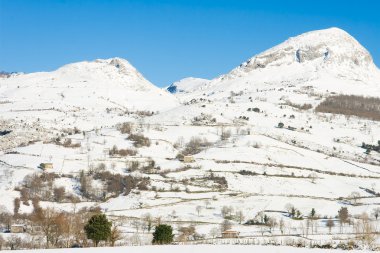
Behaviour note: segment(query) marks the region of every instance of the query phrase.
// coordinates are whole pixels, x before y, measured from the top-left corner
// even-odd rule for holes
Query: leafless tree
[[[179,240],[183,242],[188,240],[195,235],[196,231],[195,230],[195,226],[191,225],[187,227],[181,227],[177,230],[180,232]]]
[[[205,204],[206,209],[209,209],[211,204],[210,200],[206,199],[208,200],[205,200],[204,204]]]
[[[220,226],[221,233],[222,232],[223,232],[232,228],[232,223],[228,220],[224,219]]]
[[[197,206],[196,209],[198,216],[200,216],[200,213],[202,209],[202,206]]]
[[[111,230],[111,234],[109,239],[110,243],[110,246],[113,247],[115,246],[115,244],[117,241],[123,239],[122,234],[118,226],[119,225],[114,225]]]
[[[244,218],[244,214],[243,211],[239,210],[236,214],[237,218],[239,222],[240,225],[243,221],[245,217]]]
[[[212,238],[216,238],[219,234],[220,233],[220,229],[216,228],[218,227],[213,227],[210,231],[210,235]]]
[[[0,252],[5,244],[5,241],[1,235],[0,236]]]
[[[333,219],[328,219],[326,223],[326,225],[329,229],[329,233],[331,234],[331,232],[332,228],[336,225],[335,224]]]
[[[65,188],[63,187],[56,187],[58,188],[54,188],[53,192],[55,201],[60,202],[64,199],[65,195]]]
[[[22,243],[22,241],[20,237],[15,235],[11,235],[10,238],[9,236],[6,242],[6,245],[9,249],[14,250],[15,250],[19,249]]]
[[[284,234],[285,227],[285,223],[283,219],[284,218],[281,218],[279,224],[279,228],[281,232],[281,234]]]
[[[349,199],[351,199],[351,204],[353,205],[357,205],[358,203],[359,198],[360,200],[360,193],[355,191],[353,192],[349,195]]]
[[[340,95],[336,96],[332,96],[327,98],[315,108],[315,112],[324,112],[328,113],[341,114],[349,116],[352,115],[379,121],[380,119],[380,99],[375,97],[367,97],[351,95]]]
[[[20,198],[15,198],[14,201],[14,215],[17,216],[19,212],[20,206]]]
[[[375,218],[377,220],[380,214],[380,207],[376,207],[378,208],[374,208],[372,214]]]
[[[359,238],[362,242],[364,244],[371,248],[371,247],[376,240],[377,238],[377,232],[374,227],[366,213],[363,213],[358,221],[355,225],[355,231],[359,236]]]

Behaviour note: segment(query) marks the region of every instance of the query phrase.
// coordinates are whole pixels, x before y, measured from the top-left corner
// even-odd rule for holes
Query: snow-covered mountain
[[[178,105],[177,99],[171,94],[155,86],[147,80],[126,60],[118,58],[87,62],[80,62],[66,65],[52,72],[42,72],[27,74],[19,74],[0,79],[0,90],[1,112],[3,117],[15,117],[14,110],[29,112],[19,117],[38,118],[34,110],[45,111],[40,117],[44,119],[67,119],[67,113],[73,113],[78,118],[93,118],[88,122],[92,124],[101,122],[109,117],[102,115],[113,111],[121,112],[148,111],[154,112],[167,110]]]
[[[167,90],[168,91],[174,94],[177,93],[190,93],[199,89],[206,86],[210,81],[211,80],[200,78],[189,77],[187,78],[182,79],[179,81],[175,82],[166,88]]]
[[[333,28],[307,33],[290,39],[279,45],[253,57],[228,73],[212,80],[188,78],[172,84],[164,90],[154,86],[125,60],[117,58],[69,64],[51,72],[27,74],[14,74],[0,79],[0,211],[18,214],[30,214],[35,207],[37,197],[42,208],[50,207],[75,216],[80,208],[99,208],[119,225],[121,233],[132,235],[126,239],[141,244],[150,244],[152,240],[148,227],[160,223],[171,224],[179,240],[192,227],[198,236],[188,239],[205,238],[195,242],[235,244],[235,239],[220,238],[227,219],[232,230],[238,231],[241,243],[267,244],[271,242],[289,245],[345,247],[368,235],[366,229],[362,235],[357,233],[360,222],[378,228],[379,220],[365,215],[380,214],[378,207],[380,200],[380,109],[378,99],[350,96],[348,102],[330,106],[334,111],[316,109],[329,99],[343,98],[339,93],[369,95],[380,99],[380,74],[369,53],[352,37],[340,29]],[[348,208],[352,222],[326,227],[328,221],[338,222],[337,216],[342,207]],[[36,241],[35,249],[42,246],[44,234],[22,234],[31,242]],[[33,224],[28,215],[17,215],[17,224]],[[4,233],[6,241],[15,239],[14,233]],[[69,245],[74,236],[69,235],[66,242],[56,246]],[[80,222],[85,220],[74,218],[68,222]],[[344,110],[352,102],[354,109]],[[75,225],[83,230],[84,222]],[[374,249],[380,249],[379,241]]]
[[[217,95],[222,96],[230,93],[230,91],[249,90],[266,87],[283,87],[287,85],[296,85],[309,86],[322,91],[326,90],[345,93],[372,94],[380,91],[380,72],[373,62],[371,55],[359,42],[346,32],[338,28],[331,28],[323,30],[312,31],[289,39],[278,45],[249,59],[230,72],[207,82],[201,82],[197,79],[185,79],[173,84],[168,88],[171,92],[176,91],[172,86],[180,86],[178,97],[192,92],[191,96],[200,96],[205,93],[209,96]]]

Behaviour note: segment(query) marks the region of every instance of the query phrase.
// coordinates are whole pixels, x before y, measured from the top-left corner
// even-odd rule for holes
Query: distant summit
[[[227,97],[231,91],[254,90],[265,87],[282,87],[288,85],[299,85],[312,86],[317,89],[324,90],[328,89],[337,92],[353,91],[359,93],[366,92],[371,94],[370,90],[377,90],[379,86],[380,72],[375,65],[369,52],[353,37],[343,30],[338,28],[330,28],[322,30],[311,31],[289,39],[282,43],[250,58],[228,73],[209,81],[204,81],[194,78],[184,79],[169,86],[168,91],[183,97],[188,95],[195,96],[212,96]],[[365,85],[366,90],[361,89],[358,85]]]

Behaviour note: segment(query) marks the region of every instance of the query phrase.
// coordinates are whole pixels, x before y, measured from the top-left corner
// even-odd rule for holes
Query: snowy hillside
[[[54,120],[54,124],[67,127],[74,124],[73,119],[85,127],[102,126],[109,120],[114,121],[112,111],[121,114],[128,112],[145,111],[155,112],[167,110],[178,105],[177,100],[170,94],[158,88],[145,79],[128,61],[118,58],[104,60],[97,60],[90,62],[80,62],[66,65],[53,72],[44,72],[14,75],[8,78],[0,78],[0,86],[1,114],[3,118],[22,118],[32,121],[38,118],[43,121]]]
[[[282,87],[289,85],[304,86],[310,86],[319,91],[326,91],[339,92],[351,94],[375,94],[380,92],[380,72],[374,64],[371,55],[359,42],[343,30],[336,28],[309,32],[289,39],[283,43],[251,58],[227,74],[223,75],[208,82],[200,82],[196,79],[186,81],[180,85],[181,94],[189,90],[192,96],[200,96],[205,93],[209,97],[218,97],[228,94],[232,91],[246,90],[251,91],[256,89]]]
[[[120,232],[115,245],[151,245],[153,229],[160,224],[170,224],[173,229],[175,244],[255,244],[346,249],[379,249],[380,207],[380,74],[369,53],[350,35],[336,27],[300,35],[253,57],[230,72],[212,80],[189,78],[174,83],[165,90],[155,87],[126,61],[118,58],[70,64],[49,73],[15,74],[0,79],[0,231],[8,231],[11,225],[23,224],[26,231],[0,234],[11,248],[28,248],[91,246],[82,228],[92,214],[102,211]],[[47,223],[36,223],[37,212],[46,212],[59,217],[58,230],[51,236],[37,231]],[[259,249],[263,252],[284,252],[282,247],[245,246],[238,249],[242,252]],[[326,252],[318,249],[295,249],[294,252]],[[235,238],[225,238],[223,232],[232,230]],[[76,232],[75,237],[65,231],[63,224]],[[183,246],[183,252],[192,252],[191,246]],[[78,252],[97,252],[97,250],[78,249]],[[149,248],[131,248],[141,253]],[[235,250],[227,246],[223,250]],[[103,241],[100,246],[110,245]]]

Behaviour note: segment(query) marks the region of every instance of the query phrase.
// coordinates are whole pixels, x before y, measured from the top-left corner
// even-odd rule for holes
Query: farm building
[[[223,232],[222,233],[222,238],[238,238],[239,236],[239,232],[237,231],[231,230],[227,230]]]
[[[186,163],[190,163],[195,161],[194,157],[192,156],[184,156],[183,158],[183,162]]]
[[[16,225],[11,225],[10,232],[13,233],[23,233],[27,230],[26,229],[25,225],[19,224],[14,224]]]
[[[53,163],[41,163],[40,166],[40,168],[44,170],[53,169]]]
[[[190,163],[195,161],[194,157],[190,155],[186,155],[180,154],[176,157],[178,157],[179,161],[186,163]]]

